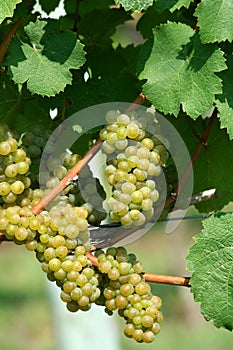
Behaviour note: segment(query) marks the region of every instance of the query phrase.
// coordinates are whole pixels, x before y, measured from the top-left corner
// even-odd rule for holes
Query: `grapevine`
[[[233,70],[232,47],[233,33],[232,26],[233,10],[230,2],[192,1],[147,1],[108,0],[101,2],[64,0],[64,16],[52,18],[58,2],[40,0],[41,12],[34,1],[12,0],[7,7],[0,0],[0,184],[0,241],[22,245],[35,255],[49,281],[54,282],[60,290],[60,297],[69,312],[89,311],[93,303],[103,308],[110,317],[116,311],[125,322],[123,333],[137,342],[152,343],[162,327],[163,313],[161,296],[153,295],[150,283],[160,283],[187,287],[199,303],[203,316],[218,328],[233,329],[232,218],[233,125],[232,120],[232,84]],[[187,217],[186,210],[194,205],[203,221],[203,229],[194,239],[194,243],[186,256],[188,277],[164,275],[145,271],[135,255],[126,250],[125,245],[145,233],[159,221],[165,221],[165,233],[172,233],[174,226]],[[128,20],[134,24],[134,39],[126,45],[118,32],[119,25],[126,29]],[[181,211],[176,223],[171,220],[177,209]],[[227,204],[231,210],[224,211]]]

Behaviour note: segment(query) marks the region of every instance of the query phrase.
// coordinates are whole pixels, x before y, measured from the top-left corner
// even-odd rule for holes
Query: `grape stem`
[[[160,274],[148,273],[144,273],[144,275],[145,281],[149,282],[165,284],[182,286],[189,287],[190,287],[189,280],[190,282],[190,277],[172,276]],[[93,266],[98,267],[98,259],[91,253],[93,252],[87,252],[86,255],[88,259],[92,262]]]
[[[9,45],[20,23],[22,19],[23,18],[18,18],[17,21],[12,24],[1,43],[0,48],[0,63],[1,63],[5,55]]]

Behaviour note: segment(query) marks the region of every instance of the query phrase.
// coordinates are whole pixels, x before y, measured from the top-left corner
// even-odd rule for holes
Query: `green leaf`
[[[130,11],[140,12],[147,9],[153,4],[153,0],[115,0],[115,3],[118,4],[122,5],[126,11],[132,10]]]
[[[181,23],[169,23],[153,29],[154,41],[149,52],[148,45],[142,46],[142,58],[138,60],[141,67],[144,63],[144,68],[139,77],[147,80],[143,88],[143,92],[159,111],[169,114],[178,115],[181,105],[185,112],[194,118],[205,112],[213,105],[215,94],[221,93],[221,79],[214,73],[224,70],[226,67],[222,51],[216,45],[203,45],[200,41],[198,34],[192,30],[189,26]]]
[[[94,0],[96,1],[90,0],[84,0],[86,1],[81,1],[79,5],[79,12],[81,16],[96,9],[109,9],[110,6],[114,4],[114,0]],[[65,1],[65,9],[70,8],[70,0],[66,0],[68,1]]]
[[[71,84],[72,80],[72,75],[69,69],[79,69],[85,61],[83,46],[76,38],[75,33],[69,31],[59,32],[58,22],[54,20],[46,21],[37,20],[35,23],[32,22],[25,27],[25,32],[32,45],[22,41],[17,36],[12,42],[10,46],[11,53],[8,57],[7,62],[9,66],[9,70],[15,83],[22,84],[26,82],[28,88],[31,93],[35,93],[44,96],[53,96],[63,90],[67,84]]]
[[[168,11],[173,12],[176,10],[178,10],[182,7],[186,7],[187,9],[194,0],[155,0],[153,8],[158,12],[162,12],[166,10],[170,10]]]
[[[7,116],[11,114],[14,110],[19,101],[20,97],[18,86],[13,83],[7,75],[8,74],[4,73],[0,74],[0,97],[1,95],[0,104],[0,119],[7,119]]]
[[[201,212],[207,213],[219,210],[221,210],[224,206],[233,201],[233,161],[233,141],[230,141],[227,133],[225,129],[220,129],[220,124],[218,119],[216,119],[209,136],[208,140],[198,157],[193,167],[194,175],[194,186],[193,193],[198,193],[205,190],[216,189],[216,198],[200,203],[196,205],[197,209]],[[205,131],[209,121],[208,117],[204,119],[200,117],[194,121],[187,116],[179,117],[180,118],[170,117],[168,119],[175,127],[179,133],[186,145],[190,154],[193,155],[199,145],[201,136]]]
[[[233,70],[233,56],[232,54],[229,58],[228,56],[227,63],[228,69],[220,73],[219,75],[223,82],[223,91],[221,95],[217,95],[216,98],[216,105],[218,109],[220,119],[222,128],[226,128],[229,135],[230,139],[233,139],[233,97],[232,92]]]
[[[200,36],[203,43],[221,42],[226,40],[233,41],[233,28],[232,24],[233,18],[233,2],[230,0],[214,0],[216,1],[208,0],[202,0],[196,9],[195,14],[198,18],[198,25],[200,28]]]
[[[217,217],[213,216],[203,221],[204,228],[200,234],[195,236],[195,245],[189,250],[189,254],[186,259],[188,269],[193,273],[190,281],[191,285],[191,291],[194,295],[194,300],[201,303],[201,311],[207,320],[213,320],[215,326],[219,328],[223,327],[229,330],[233,330],[233,218],[232,214]]]
[[[139,30],[143,36],[144,38],[148,38],[152,36],[152,29],[157,26],[161,24],[166,23],[169,21],[174,22],[179,22],[184,23],[192,27],[194,27],[196,20],[196,18],[191,15],[190,14],[190,10],[188,10],[184,7],[179,10],[176,10],[172,12],[171,13],[167,7],[168,6],[158,7],[156,6],[157,2],[155,2],[154,7],[153,5],[151,9],[147,10],[139,20],[137,24],[137,30]]]
[[[58,114],[60,115],[64,107],[64,100],[66,100],[66,117],[67,117],[80,110],[96,104],[119,101],[124,102],[129,102],[134,101],[141,91],[141,84],[127,67],[127,61],[123,58],[122,48],[121,53],[110,48],[101,50],[98,49],[89,51],[87,59],[88,67],[84,66],[89,73],[90,77],[86,82],[81,71],[74,72],[74,77],[72,85],[68,85],[64,92],[52,98],[41,98],[41,104],[45,107],[58,108]],[[135,48],[135,55],[137,51]]]
[[[41,6],[42,10],[48,14],[50,14],[50,12],[54,11],[58,6],[60,2],[60,0],[49,0],[51,1],[45,0],[40,0],[39,2]]]
[[[115,32],[116,26],[132,18],[122,9],[109,9],[107,10],[95,10],[83,16],[79,24],[79,35],[81,35],[86,45],[91,46],[96,46],[100,48],[108,45],[111,41],[111,37]]]
[[[0,0],[0,23],[2,23],[4,19],[8,17],[12,17],[17,4],[22,2],[22,0]]]

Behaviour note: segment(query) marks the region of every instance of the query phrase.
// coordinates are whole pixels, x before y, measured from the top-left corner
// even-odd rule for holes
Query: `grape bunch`
[[[124,330],[125,336],[132,338],[138,342],[144,342],[149,343],[153,341],[155,336],[160,330],[159,324],[162,320],[162,314],[160,310],[161,306],[161,298],[152,295],[149,284],[144,281],[143,274],[143,268],[142,263],[138,262],[134,254],[128,254],[124,247],[112,247],[107,249],[106,253],[98,249],[96,255],[98,258],[98,267],[100,274],[100,285],[103,292],[97,302],[106,307],[105,311],[111,315],[113,311],[118,310],[118,314],[126,320],[126,324]]]
[[[143,267],[134,254],[128,254],[125,248],[121,247],[95,251],[95,257],[91,252],[89,223],[98,225],[107,216],[102,206],[106,196],[99,180],[95,179],[89,167],[85,166],[80,173],[77,180],[73,182],[43,210],[38,213],[34,206],[64,178],[71,167],[80,159],[80,155],[65,151],[58,157],[53,156],[53,140],[45,149],[45,165],[40,174],[40,182],[45,188],[38,188],[38,179],[31,181],[32,175],[36,175],[37,159],[41,154],[44,144],[41,138],[33,142],[31,132],[24,133],[19,142],[5,126],[0,126],[0,232],[5,235],[6,239],[18,245],[25,245],[27,250],[34,252],[49,280],[54,282],[61,290],[60,296],[69,311],[88,311],[93,303],[104,306],[106,313],[110,315],[116,310],[126,323],[124,330],[125,335],[139,342],[151,343],[159,331],[162,318],[160,298],[152,295],[150,287],[143,278]],[[109,183],[113,188],[113,195],[108,201],[112,221],[119,221],[124,225],[133,224],[137,226],[143,225],[146,219],[153,215],[153,204],[158,200],[159,194],[155,180],[161,171],[161,166],[165,159],[162,146],[153,141],[151,135],[145,133],[139,118],[135,120],[135,114],[123,115],[117,113],[116,122],[112,122],[100,133],[109,135],[116,126],[117,141],[108,143],[114,149],[114,160],[108,158],[106,168]],[[107,148],[105,141],[111,140],[112,135],[103,142],[103,149]],[[128,130],[126,138],[122,138],[124,133],[123,126]],[[38,150],[33,154],[34,146],[40,148],[40,155]],[[124,143],[126,148],[121,148]]]
[[[4,133],[1,131],[2,136],[0,140],[0,203],[5,206],[10,205],[14,205],[21,197],[26,195],[31,184],[30,178],[27,176],[31,162],[30,158],[28,157],[24,150],[20,148],[17,141],[9,131]],[[0,125],[0,129],[6,130],[4,126]]]
[[[30,158],[32,162],[32,166],[36,169],[33,169],[36,174],[38,173],[38,168],[40,163],[40,159],[45,146],[51,134],[51,130],[46,130],[42,128],[37,125],[32,125],[34,126],[28,126],[28,128],[32,131],[28,131],[22,134],[21,139],[22,147],[26,152]]]
[[[86,165],[79,174],[77,182],[71,186],[70,195],[73,194],[74,200],[75,205],[81,205],[86,208],[88,212],[88,216],[87,218],[88,222],[92,225],[99,226],[102,220],[106,218],[107,214],[103,207],[103,202],[106,197],[104,190],[100,183],[99,179],[95,178],[93,174],[88,165]]]
[[[105,306],[105,312],[111,315],[113,311],[118,310],[119,315],[125,319],[126,323],[124,331],[125,335],[134,339],[138,342],[151,343],[160,329],[159,324],[162,320],[161,307],[161,299],[152,295],[150,287],[144,280],[142,263],[138,262],[134,254],[128,254],[124,247],[108,248],[106,253],[98,249],[95,254],[98,258],[98,264],[92,262],[85,254],[90,250],[90,246],[78,243],[77,237],[82,233],[82,229],[86,230],[87,224],[85,220],[87,213],[84,208],[77,208],[73,212],[63,207],[55,207],[49,212],[44,211],[36,216],[29,207],[12,206],[5,209],[0,209],[0,229],[9,240],[13,240],[17,244],[24,244],[28,250],[36,252],[37,259],[41,262],[43,271],[47,274],[48,280],[56,282],[57,286],[61,288],[61,300],[65,302],[69,311],[74,312],[79,310],[86,311],[90,309],[92,303]],[[79,219],[79,226],[73,214]],[[70,221],[74,227],[70,228]]]
[[[124,226],[132,225],[141,226],[154,215],[154,204],[159,200],[159,194],[156,181],[161,173],[161,167],[166,162],[167,156],[167,152],[165,146],[161,144],[158,138],[152,136],[152,131],[156,132],[156,124],[152,113],[147,113],[146,116],[141,116],[134,112],[126,114],[121,114],[117,111],[109,111],[106,116],[107,124],[100,132],[100,136],[103,141],[102,150],[107,156],[107,164],[105,173],[108,178],[108,182],[112,187],[112,196],[108,199],[107,203],[110,213],[111,220],[115,222],[119,222]],[[150,133],[144,130],[145,119],[148,121],[147,126]]]

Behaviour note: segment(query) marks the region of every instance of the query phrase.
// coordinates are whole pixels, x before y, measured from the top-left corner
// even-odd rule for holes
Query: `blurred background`
[[[23,350],[27,349],[36,350],[71,350],[75,349],[96,350],[100,349],[123,350],[147,349],[174,350],[179,346],[179,350],[187,349],[192,350],[224,350],[232,348],[232,332],[215,328],[212,323],[204,320],[200,312],[199,304],[194,303],[192,295],[188,288],[157,284],[151,284],[154,293],[162,298],[164,319],[161,325],[161,331],[152,344],[139,344],[123,335],[123,321],[116,313],[115,317],[111,317],[104,313],[102,307],[97,307],[91,311],[72,314],[67,311],[64,304],[59,299],[59,290],[52,282],[47,282],[39,264],[32,253],[28,251],[22,246],[16,246],[11,243],[3,243],[0,248],[0,262],[1,266],[0,281],[0,350]],[[193,243],[193,235],[200,232],[201,226],[199,219],[184,220],[171,235],[164,234],[166,223],[157,223],[152,230],[136,241],[126,246],[127,250],[136,254],[139,260],[143,262],[144,270],[148,272],[170,274],[183,276],[189,274],[185,270],[185,258],[188,249]]]

